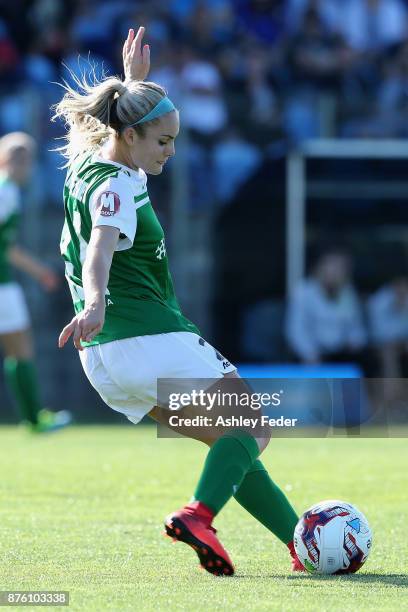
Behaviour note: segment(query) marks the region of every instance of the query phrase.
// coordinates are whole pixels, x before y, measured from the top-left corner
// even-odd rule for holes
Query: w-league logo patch
[[[100,209],[100,215],[107,217],[114,216],[120,209],[120,199],[117,193],[109,191],[105,191],[99,195],[97,202],[97,208]]]

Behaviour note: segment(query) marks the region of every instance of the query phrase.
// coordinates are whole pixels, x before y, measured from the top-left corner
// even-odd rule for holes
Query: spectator
[[[340,79],[345,69],[351,65],[352,55],[340,35],[330,32],[315,9],[311,8],[306,13],[302,24],[291,45],[291,58],[295,83],[323,89],[334,89],[338,87]]]
[[[382,378],[408,378],[408,276],[404,275],[395,278],[388,284],[380,288],[370,299],[368,305],[371,336],[378,350]]]
[[[198,135],[210,138],[216,134],[225,127],[227,119],[226,109],[221,89],[222,85],[220,74],[216,66],[210,62],[192,59],[185,67],[182,73],[183,87],[185,94],[183,105],[183,112],[184,126],[192,130]]]
[[[402,0],[313,0],[289,0],[286,13],[286,21],[290,30],[296,31],[304,15],[311,6],[316,9],[320,17],[331,31],[342,35],[350,47],[360,52],[376,52],[401,42],[406,38],[407,10],[406,3]]]
[[[332,27],[341,33],[352,48],[362,52],[375,52],[399,43],[405,38],[407,23],[407,8],[403,0],[336,0],[337,6],[337,13],[333,11],[332,16],[333,20]]]
[[[285,23],[285,17],[284,0],[238,0],[234,5],[238,22],[242,31],[259,41],[271,45],[281,42],[286,32]]]
[[[258,126],[261,130],[276,126],[280,118],[279,113],[277,96],[268,79],[268,55],[264,50],[255,48],[247,54],[247,80],[248,104],[248,113],[253,124]]]
[[[340,4],[338,0],[288,0],[286,3],[285,20],[288,31],[295,34],[299,29],[304,19],[305,14],[308,10],[312,9],[316,10],[323,23],[333,31],[337,32],[339,20],[341,19],[341,9],[344,8],[344,0]]]
[[[0,86],[5,86],[9,87],[12,84],[17,82],[21,76],[19,69],[19,61],[20,59],[16,48],[9,36],[6,25],[0,18]]]
[[[406,137],[408,134],[407,122],[408,116],[408,42],[405,42],[397,51],[394,57],[385,64],[384,78],[379,88],[378,95],[378,112],[376,119],[379,135],[399,137]]]
[[[292,40],[289,53],[289,59],[292,70],[293,83],[290,98],[286,106],[285,118],[286,130],[290,139],[295,142],[308,138],[320,136],[321,111],[329,92],[334,100],[334,95],[340,91],[343,75],[346,69],[352,65],[353,55],[339,35],[332,32],[325,25],[316,9],[310,7],[305,14],[304,19],[297,34]],[[325,105],[329,112],[333,105],[329,103]]]
[[[367,343],[367,336],[362,317],[362,311],[357,293],[351,282],[349,255],[340,250],[330,250],[320,257],[311,276],[300,282],[291,299],[288,307],[286,335],[289,346],[296,359],[303,363],[309,364],[325,362],[357,362],[366,370],[365,348]]]
[[[81,0],[74,16],[71,26],[71,34],[74,49],[84,50],[86,55],[90,53],[99,55],[107,60],[111,60],[111,49],[115,47],[114,35],[112,25],[112,14],[107,13],[106,9],[114,8],[116,4],[105,2],[98,3],[93,0]]]
[[[218,19],[222,20],[224,16],[230,13],[232,9],[231,5],[234,0],[206,0],[205,3],[201,0],[168,0],[169,14],[175,17],[183,27],[191,17],[193,13],[199,5],[205,5]]]
[[[371,104],[366,106],[358,115],[353,117],[342,126],[342,134],[347,137],[362,138],[402,138],[408,135],[407,121],[408,117],[408,42],[399,46],[382,61],[382,71],[377,80],[376,94]]]
[[[190,147],[189,154],[191,185],[191,201],[195,208],[203,210],[213,204],[215,187],[214,182],[213,149],[222,131],[227,125],[227,110],[222,91],[222,83],[220,74],[216,66],[209,62],[192,59],[185,67],[181,74],[184,96],[182,103],[184,127],[189,130],[190,138]]]
[[[198,3],[190,17],[185,37],[187,41],[198,53],[202,57],[214,57],[219,50],[222,44],[230,44],[233,30],[233,25],[226,12],[223,20],[220,19],[221,15],[217,14],[212,7],[204,3]]]

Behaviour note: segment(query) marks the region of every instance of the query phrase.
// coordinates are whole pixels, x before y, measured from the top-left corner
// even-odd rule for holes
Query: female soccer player
[[[58,279],[54,272],[39,262],[15,244],[15,240],[19,218],[21,213],[19,187],[27,181],[31,172],[36,148],[34,141],[28,134],[21,132],[12,132],[0,138],[0,345],[5,356],[4,363],[5,378],[19,408],[22,419],[29,423],[33,432],[47,432],[68,424],[71,415],[66,411],[54,413],[44,409],[41,403],[34,361],[33,346],[31,336],[29,315],[21,287],[13,279],[11,264],[27,273],[35,279],[47,290],[52,290],[58,285]]]
[[[80,93],[67,86],[65,95],[56,108],[55,116],[65,119],[67,126],[67,144],[61,150],[68,160],[68,171],[64,190],[65,220],[61,241],[61,248],[76,315],[62,331],[58,342],[61,348],[72,335],[87,377],[107,404],[137,424],[147,413],[160,422],[166,422],[166,408],[156,406],[156,379],[197,379],[240,380],[234,367],[200,337],[198,329],[184,317],[176,300],[169,271],[163,231],[151,205],[146,186],[146,174],[158,175],[175,152],[174,143],[179,130],[179,113],[159,85],[143,81],[149,70],[149,47],[142,44],[144,28],[139,28],[137,35],[130,29],[123,51],[125,82],[113,76],[91,86],[84,82]],[[210,449],[192,501],[166,519],[166,534],[193,546],[205,570],[217,575],[233,575],[234,569],[228,554],[219,541],[211,521],[232,496],[289,547],[296,569],[300,569],[294,553],[292,539],[297,516],[285,496],[269,477],[258,457],[268,443],[268,436],[256,438],[246,431],[233,430],[207,441],[204,434],[195,436],[209,442]],[[204,414],[199,407],[189,406],[189,416]]]

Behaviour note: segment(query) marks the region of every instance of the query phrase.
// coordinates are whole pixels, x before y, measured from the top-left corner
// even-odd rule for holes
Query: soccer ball
[[[357,572],[365,562],[370,552],[372,543],[372,533],[366,518],[357,508],[350,504],[339,500],[327,500],[314,505],[303,514],[295,528],[294,537],[294,545],[298,557],[308,572],[322,574],[344,574]]]

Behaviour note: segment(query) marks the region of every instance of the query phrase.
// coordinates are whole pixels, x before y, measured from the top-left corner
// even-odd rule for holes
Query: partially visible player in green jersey
[[[28,274],[36,280],[47,290],[53,290],[58,284],[58,278],[52,270],[41,263],[15,243],[21,212],[19,188],[28,180],[33,164],[36,148],[34,140],[27,133],[13,132],[0,138],[0,347],[4,355],[4,370],[6,381],[19,409],[21,418],[30,425],[31,431],[40,432],[49,431],[68,424],[71,416],[65,410],[55,413],[45,409],[41,402],[35,365],[28,310],[21,287],[14,281],[12,266],[16,267]]]
[[[145,28],[139,28],[137,35],[130,29],[123,51],[125,82],[113,76],[93,85],[78,82],[79,92],[67,86],[65,95],[56,108],[56,116],[64,119],[67,126],[67,145],[61,149],[68,160],[68,170],[64,191],[65,221],[60,244],[76,314],[62,331],[58,342],[61,348],[72,335],[87,377],[107,404],[136,424],[147,414],[160,422],[169,423],[169,410],[166,404],[157,405],[157,379],[192,380],[209,379],[207,388],[248,389],[238,375],[234,366],[200,336],[199,331],[182,313],[176,299],[169,271],[164,234],[150,201],[146,184],[146,174],[158,175],[175,152],[175,143],[179,130],[179,113],[160,85],[143,81],[149,71],[149,47],[141,44]],[[212,525],[213,518],[232,497],[286,544],[294,558],[293,535],[297,515],[283,493],[273,482],[258,458],[269,442],[269,433],[264,431],[259,435],[245,427],[223,431],[221,435],[209,427],[187,434],[210,445],[210,449],[192,501],[168,517],[165,524],[167,534],[192,546],[198,555],[202,566],[209,572],[218,575],[233,575],[234,568],[228,554],[221,544]],[[192,403],[183,412],[191,417],[202,416],[203,408]],[[295,569],[301,569],[294,559]]]

